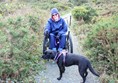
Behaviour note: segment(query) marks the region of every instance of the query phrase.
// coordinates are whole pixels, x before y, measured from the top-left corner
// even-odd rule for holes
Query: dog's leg
[[[63,74],[65,71],[65,63],[62,64],[63,66],[62,65],[63,69],[62,68],[63,72],[62,70]]]
[[[83,80],[83,82],[81,83],[85,83],[86,79],[86,77],[88,74],[86,67],[85,69],[84,66],[79,66],[79,72]]]
[[[87,70],[86,69],[85,76],[85,78],[88,74]]]
[[[56,79],[60,80],[62,77],[62,70],[60,66],[59,65],[60,76]]]
[[[81,83],[85,83],[86,77],[85,77],[83,72],[80,71],[80,74],[83,80],[83,82]]]
[[[57,66],[59,67],[60,75],[60,76],[56,79],[61,80],[62,76],[62,75],[64,72],[65,71],[65,67],[61,65],[62,66]]]

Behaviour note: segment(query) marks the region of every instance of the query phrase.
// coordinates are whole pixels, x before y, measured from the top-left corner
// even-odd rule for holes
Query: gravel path
[[[59,75],[59,71],[58,67],[54,61],[51,61],[47,62],[45,66],[46,66],[46,70],[44,70],[38,73],[40,74],[36,76],[36,80],[37,82],[35,83],[79,83],[83,80],[82,79],[78,72],[78,68],[79,67],[75,66],[66,67],[65,73],[64,73],[62,78],[59,82],[57,79],[57,78]],[[81,48],[78,43],[77,41],[78,41],[76,36],[75,35],[71,33],[72,37],[72,39],[74,43],[73,42],[74,53],[78,54],[82,54]],[[98,78],[92,74],[91,73],[90,71],[87,77],[86,82],[87,83],[100,83]]]

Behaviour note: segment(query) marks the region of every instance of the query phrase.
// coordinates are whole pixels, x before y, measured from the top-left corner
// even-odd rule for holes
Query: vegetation
[[[95,9],[98,14],[99,15],[91,19],[91,21],[89,23],[83,22],[81,25],[76,22],[77,21],[73,22],[76,23],[73,25],[75,30],[74,30],[80,39],[79,40],[80,43],[82,44],[85,55],[86,55],[90,58],[93,63],[97,68],[101,74],[101,79],[100,79],[102,83],[114,83],[118,81],[118,62],[118,36],[117,38],[118,34],[118,11],[117,9],[118,5],[115,4],[117,1],[114,4],[113,1],[111,5],[111,3],[106,5],[106,2],[102,2],[100,6],[100,4],[96,5],[91,5],[91,7],[97,8]],[[73,13],[73,17],[77,16],[78,17],[80,16],[77,11],[74,15]],[[80,14],[83,14],[87,11],[83,8],[83,12],[85,12]],[[77,8],[81,8],[84,6],[80,6]],[[81,9],[74,9],[79,11]],[[76,15],[77,13],[78,15],[78,16]],[[110,8],[107,8],[108,7]],[[116,11],[113,11],[114,10]],[[76,26],[77,25],[79,26]]]
[[[9,80],[11,80],[15,82],[22,82],[26,83],[30,82],[34,82],[34,77],[38,71],[42,69],[42,63],[38,63],[40,62],[40,58],[42,51],[42,44],[41,46],[42,40],[42,36],[39,36],[39,34],[42,34],[42,24],[41,26],[42,19],[39,19],[39,15],[40,17],[41,16],[41,12],[40,14],[30,12],[29,14],[25,9],[25,13],[19,14],[17,15],[15,14],[20,12],[18,11],[22,11],[24,12],[24,10],[27,5],[25,4],[20,3],[17,5],[18,3],[0,3],[2,4],[1,8],[2,7],[7,11],[1,10],[0,27],[0,65],[0,79],[4,81]],[[21,5],[21,7],[20,8],[17,6]],[[15,10],[13,11],[11,9],[11,8]],[[34,9],[30,10],[33,11],[33,10]],[[10,12],[12,11],[12,13]]]
[[[88,2],[88,0],[69,0],[69,2],[70,2],[77,6],[81,5]]]
[[[88,51],[90,52],[86,54],[91,57],[91,60],[96,61],[98,62],[96,63],[99,63],[102,68],[98,68],[101,70],[105,70],[105,72],[109,75],[111,75],[115,77],[113,78],[118,77],[116,73],[118,73],[117,71],[118,69],[118,56],[117,58],[118,52],[118,36],[117,38],[118,34],[118,15],[115,15],[111,17],[100,21],[93,25],[91,31],[88,33],[85,43],[84,47],[85,45],[86,50],[89,49]]]
[[[0,44],[1,48],[0,53],[0,65],[1,63],[0,70],[0,78],[6,80],[4,79],[9,78],[14,80],[14,79],[18,81],[29,80],[34,80],[28,75],[34,74],[34,70],[36,74],[36,72],[42,67],[38,64],[40,60],[39,55],[41,52],[41,40],[39,40],[39,36],[38,34],[40,30],[39,31],[40,23],[38,17],[36,17],[32,15],[30,16],[28,15],[24,17],[10,18],[5,22],[1,22],[0,35]],[[24,77],[28,77],[29,78],[24,78]]]
[[[76,6],[78,7],[74,7],[73,11],[72,9],[72,14],[75,19],[78,20],[84,20],[86,22],[91,22],[92,18],[98,14],[96,13],[95,9],[91,8],[93,7],[87,6]]]
[[[58,9],[61,13],[61,14],[65,13],[71,9],[72,9],[73,5],[73,4],[66,1],[62,1],[64,2],[57,0],[24,0],[22,1],[30,2],[30,5],[35,8],[41,8],[39,9],[44,10],[50,12],[50,8],[51,9],[55,7],[59,8]]]
[[[2,2],[0,4],[0,82],[5,82],[10,81],[15,82],[31,83],[35,83],[35,77],[39,72],[41,70],[44,68],[43,63],[40,58],[42,54],[42,48],[43,32],[45,20],[49,17],[50,13],[50,12],[46,10],[50,10],[53,7],[59,7],[60,12],[61,11],[64,11],[70,9],[71,5],[70,3],[65,3],[61,4],[63,2],[59,2],[50,0],[47,2],[47,0],[46,1],[40,0],[43,2],[41,3],[40,1],[36,0],[22,0],[22,2],[18,2],[14,0],[10,0],[12,1],[8,1]]]
[[[16,82],[31,83],[35,83],[34,78],[37,73],[43,68],[44,68],[43,63],[40,58],[42,54],[42,44],[44,24],[49,16],[50,16],[49,11],[52,7],[57,7],[61,13],[62,14],[69,12],[73,7],[72,14],[73,16],[76,20],[73,21],[73,25],[71,29],[75,30],[76,33],[80,39],[79,40],[79,41],[83,47],[84,50],[86,55],[90,58],[93,63],[99,70],[102,75],[101,76],[101,82],[104,83],[113,83],[117,82],[118,78],[118,55],[118,17],[117,0],[103,0],[105,1],[99,0],[67,0],[69,1],[64,0],[63,2],[58,0],[4,0],[0,0],[0,82],[1,80],[4,82],[8,80]],[[78,26],[78,21],[82,21],[81,20],[85,21],[80,25],[80,23]]]

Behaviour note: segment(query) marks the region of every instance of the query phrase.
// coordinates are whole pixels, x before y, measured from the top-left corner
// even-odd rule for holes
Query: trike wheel
[[[72,39],[69,33],[69,38],[67,40],[66,44],[68,52],[73,53],[73,46]]]
[[[45,37],[44,36],[43,45],[43,55],[44,53],[49,47],[49,38]]]

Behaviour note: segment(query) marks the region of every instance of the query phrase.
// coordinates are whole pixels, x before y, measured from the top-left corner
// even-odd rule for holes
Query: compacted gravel
[[[79,74],[78,70],[78,66],[75,65],[75,66],[66,67],[65,73],[64,73],[62,78],[59,82],[57,79],[57,78],[59,75],[59,70],[57,64],[53,61],[47,61],[45,67],[46,65],[46,69],[40,72],[39,71],[39,75],[37,75],[35,79],[36,79],[36,83],[81,83],[82,81],[82,79],[80,75]],[[73,42],[74,53],[79,54],[83,55],[82,54],[81,47],[79,45],[77,41],[78,41],[76,36],[71,33],[72,38]],[[89,71],[87,78],[86,77],[86,82],[84,83],[100,83],[99,80],[99,78],[95,76],[90,72]]]

